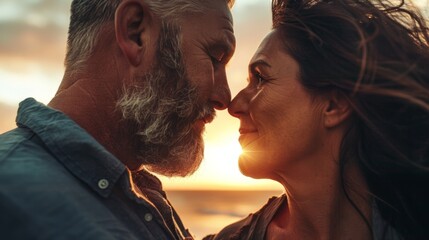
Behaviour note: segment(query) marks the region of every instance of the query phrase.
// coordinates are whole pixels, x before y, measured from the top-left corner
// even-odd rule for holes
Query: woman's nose
[[[237,94],[231,102],[228,109],[229,114],[233,116],[234,117],[239,118],[239,117],[247,112],[248,102],[245,95],[245,90],[247,89],[243,89]]]

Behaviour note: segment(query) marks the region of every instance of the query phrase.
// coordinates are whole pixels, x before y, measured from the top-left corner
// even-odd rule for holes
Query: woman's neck
[[[285,188],[288,199],[282,207],[278,211],[270,224],[267,232],[266,239],[318,239],[322,240],[349,239],[372,239],[372,233],[367,224],[371,224],[371,202],[364,179],[356,166],[347,166],[344,170],[344,176],[348,176],[344,181],[344,187],[341,181],[340,174],[334,172],[339,172],[337,163],[333,163],[332,166],[317,167],[313,169],[319,171],[329,174],[315,174],[311,177],[308,176],[295,179],[285,178],[281,182]],[[344,190],[346,188],[347,195]]]

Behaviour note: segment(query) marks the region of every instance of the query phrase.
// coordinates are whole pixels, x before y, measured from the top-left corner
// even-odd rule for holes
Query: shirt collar
[[[32,98],[28,98],[20,103],[16,121],[18,126],[31,129],[35,134],[39,136],[51,153],[73,174],[78,178],[87,184],[95,191],[103,197],[108,197],[119,178],[125,171],[126,166],[110,153],[83,129],[63,113],[48,107],[38,102]]]
[[[133,182],[143,191],[147,189],[156,191],[160,193],[164,198],[166,198],[166,194],[163,190],[162,184],[160,180],[155,176],[146,170],[145,169],[141,169],[141,170],[134,172],[131,173]]]

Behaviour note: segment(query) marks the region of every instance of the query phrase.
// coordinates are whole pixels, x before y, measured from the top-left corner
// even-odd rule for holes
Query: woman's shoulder
[[[241,220],[231,224],[222,229],[218,234],[206,236],[203,240],[220,240],[226,239],[230,240],[239,239],[263,239],[266,230],[269,223],[280,206],[282,202],[286,199],[285,194],[277,197],[271,197],[267,202],[261,209],[254,213],[248,215],[248,216]]]

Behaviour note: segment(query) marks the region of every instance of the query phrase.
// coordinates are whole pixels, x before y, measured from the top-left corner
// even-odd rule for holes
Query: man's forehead
[[[203,24],[203,30],[211,31],[209,29],[222,29],[227,30],[234,33],[233,26],[233,19],[232,14],[229,8],[227,7],[222,8],[218,6],[219,7],[208,9],[204,12],[187,14],[181,19],[188,24],[193,25],[197,24],[198,25]]]
[[[207,10],[214,10],[219,13],[226,19],[232,22],[233,17],[232,16],[231,10],[228,4],[228,1],[224,0],[206,0],[207,2],[207,6],[206,4]]]
[[[209,7],[214,7],[216,5],[220,6],[219,5],[227,7],[228,9],[232,8],[233,5],[235,1],[233,0],[200,0],[200,3],[205,5]]]
[[[214,7],[209,9],[204,12],[186,14],[182,19],[181,29],[184,37],[186,38],[190,37],[193,42],[199,42],[212,45],[219,45],[226,46],[223,48],[233,49],[235,46],[235,39],[232,20],[232,15],[224,0],[216,0],[217,4],[210,4],[216,7]]]

